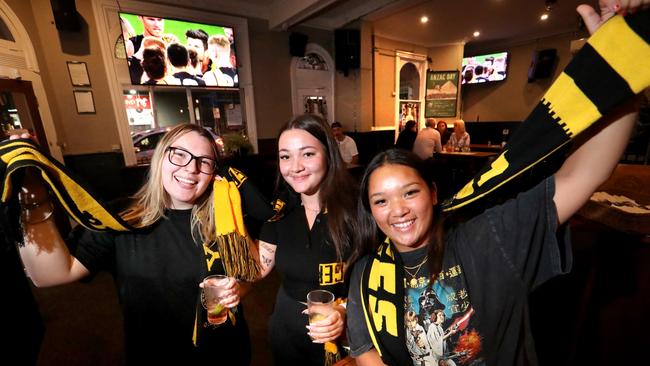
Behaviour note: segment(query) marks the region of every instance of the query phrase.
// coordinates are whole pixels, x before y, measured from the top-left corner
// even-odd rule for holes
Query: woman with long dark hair
[[[534,289],[551,279],[570,270],[572,260],[570,242],[565,224],[584,204],[595,190],[609,177],[624,149],[638,114],[634,100],[629,100],[607,114],[564,162],[557,172],[529,190],[462,223],[452,223],[440,213],[436,189],[431,179],[431,172],[413,153],[396,149],[381,153],[369,163],[361,182],[358,210],[357,246],[351,262],[355,261],[349,285],[348,312],[348,341],[357,365],[507,365],[536,363],[534,346],[528,313],[528,296]],[[577,8],[592,32],[616,11],[624,11],[642,4],[622,1],[601,1],[602,17],[587,5]]]
[[[355,184],[350,177],[341,158],[336,139],[326,121],[317,116],[306,114],[292,119],[282,129],[278,137],[279,185],[285,193],[284,217],[264,225],[260,235],[259,252],[263,275],[268,274],[274,266],[280,272],[282,279],[269,329],[274,360],[276,365],[323,365],[325,360],[332,361],[335,357],[322,346],[330,341],[332,346],[344,331],[346,309],[340,305],[324,320],[308,326],[307,315],[301,315],[306,308],[304,304],[308,292],[317,289],[329,290],[339,299],[347,297],[347,287],[344,281],[344,269],[352,244],[356,194]]]

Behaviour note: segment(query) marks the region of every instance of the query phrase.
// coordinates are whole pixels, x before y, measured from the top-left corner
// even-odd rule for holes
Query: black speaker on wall
[[[302,33],[292,32],[289,36],[289,45],[290,55],[294,57],[305,57],[306,46],[308,42],[308,36]]]
[[[551,49],[547,49],[536,51],[534,52],[528,74],[528,82],[532,82],[539,79],[543,79],[551,77],[553,73],[555,67],[557,56],[557,50],[553,48]]]
[[[76,7],[75,0],[50,0],[56,27],[59,30],[76,32],[81,30],[81,25]]]
[[[342,71],[346,77],[351,69],[358,69],[360,66],[360,31],[356,29],[337,29],[335,32],[335,57],[336,69]]]

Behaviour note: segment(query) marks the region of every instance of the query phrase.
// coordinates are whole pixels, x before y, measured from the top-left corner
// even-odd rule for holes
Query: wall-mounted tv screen
[[[471,84],[505,80],[507,76],[508,52],[500,52],[498,53],[486,54],[462,58],[462,70],[461,74],[462,80],[461,84]]]
[[[131,83],[135,85],[178,85],[182,86],[235,88],[239,87],[234,33],[231,27],[198,23],[138,14],[119,12]]]

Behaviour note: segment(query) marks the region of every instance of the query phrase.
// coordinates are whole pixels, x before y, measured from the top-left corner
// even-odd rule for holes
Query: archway
[[[0,40],[0,76],[5,78],[30,82],[35,97],[38,102],[38,111],[42,125],[42,129],[47,141],[47,146],[51,155],[62,162],[63,158],[61,148],[59,144],[51,112],[40,73],[33,45],[27,31],[16,15],[5,1],[0,1],[0,20],[3,24],[0,28],[3,34]]]
[[[305,113],[312,113],[320,115],[330,123],[334,121],[335,116],[334,95],[334,61],[326,50],[317,44],[310,43],[306,46],[305,57],[294,57],[291,62],[290,74],[292,89],[292,106],[293,114],[297,115]]]

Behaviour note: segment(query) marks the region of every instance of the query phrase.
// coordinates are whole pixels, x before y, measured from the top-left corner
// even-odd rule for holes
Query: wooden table
[[[578,214],[583,217],[619,231],[637,235],[645,236],[645,239],[650,241],[650,214],[636,214],[630,213],[617,209],[614,205],[603,202],[598,202],[591,199],[579,210]],[[613,195],[620,195],[625,196],[642,205],[650,205],[650,187],[647,182],[650,182],[650,166],[642,165],[619,164],[615,169],[611,177],[595,191],[600,192],[606,192]]]
[[[497,152],[473,151],[467,152],[443,152],[435,154],[431,162],[432,175],[438,187],[439,197],[444,199],[449,197],[468,182],[484,165],[488,163],[497,156]]]
[[[470,149],[473,151],[482,151],[499,152],[502,150],[502,146],[498,144],[470,144]]]
[[[491,157],[497,155],[497,153],[495,152],[478,151],[460,152],[448,152],[442,151],[444,152],[437,153],[442,156],[459,157],[467,157],[484,158]]]

